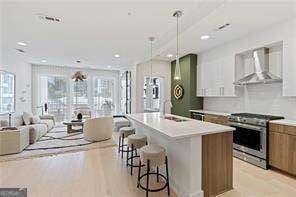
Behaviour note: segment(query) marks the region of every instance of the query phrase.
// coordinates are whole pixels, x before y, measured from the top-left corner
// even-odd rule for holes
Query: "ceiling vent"
[[[214,29],[215,31],[219,31],[224,29],[229,26],[230,26],[230,23],[226,23],[222,25],[221,25]]]
[[[37,14],[38,19],[50,22],[57,22],[57,23],[61,22],[61,19],[57,17],[45,15],[43,14],[38,13],[40,14]]]
[[[15,48],[16,51],[20,53],[25,53],[25,51],[23,49]]]

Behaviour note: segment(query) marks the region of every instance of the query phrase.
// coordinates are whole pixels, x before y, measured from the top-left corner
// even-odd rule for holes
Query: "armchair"
[[[112,137],[113,125],[113,118],[111,117],[98,117],[100,118],[96,118],[88,119],[86,120],[83,127],[84,139],[88,141],[94,142],[95,141],[101,141],[109,139]]]

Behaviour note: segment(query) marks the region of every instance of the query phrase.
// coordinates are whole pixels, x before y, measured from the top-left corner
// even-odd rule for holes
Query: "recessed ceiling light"
[[[114,56],[115,58],[119,58],[121,56],[119,54],[115,54]]]
[[[41,60],[42,63],[46,63],[48,61],[46,60]]]
[[[173,56],[173,54],[167,54],[168,59],[169,58],[172,58]]]
[[[206,40],[210,38],[210,36],[208,35],[203,35],[199,38],[202,40]]]
[[[76,60],[76,63],[81,63],[81,60]]]
[[[17,42],[18,45],[22,46],[26,46],[28,44],[24,42]]]
[[[106,67],[110,69],[111,67],[112,66],[108,66]]]

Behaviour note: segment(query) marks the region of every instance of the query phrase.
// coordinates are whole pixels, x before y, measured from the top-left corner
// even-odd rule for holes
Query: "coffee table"
[[[69,121],[67,122],[63,122],[63,124],[67,126],[67,133],[79,132],[83,132],[83,129],[84,121],[79,121],[75,122]],[[79,126],[82,128],[77,129],[73,129],[73,126]]]

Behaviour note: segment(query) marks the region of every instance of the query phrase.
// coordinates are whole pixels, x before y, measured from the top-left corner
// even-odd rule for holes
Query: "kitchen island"
[[[166,148],[169,164],[169,168],[171,188],[181,197],[193,197],[214,196],[232,189],[233,187],[232,132],[234,128],[187,118],[168,114],[163,116],[159,113],[138,113],[126,115],[130,119],[137,132],[147,135],[149,143],[161,145]]]

